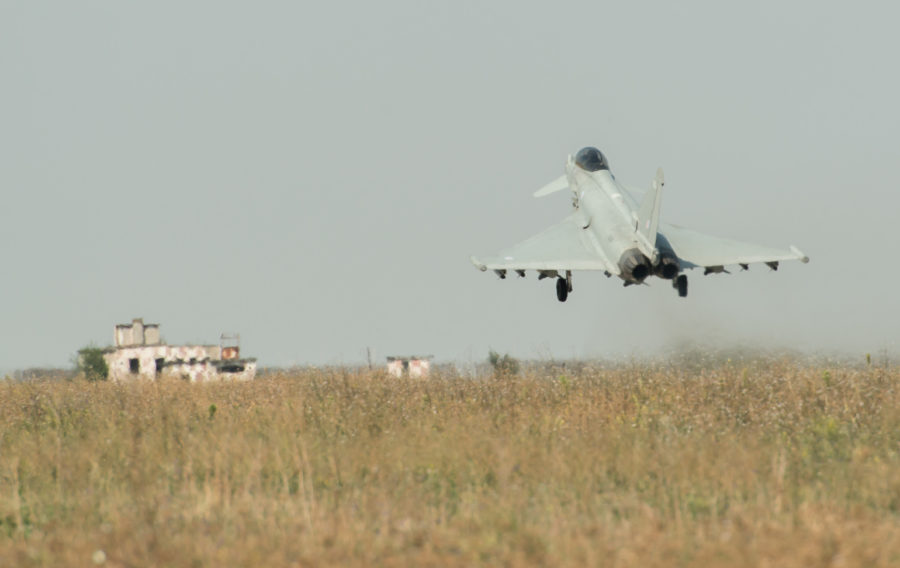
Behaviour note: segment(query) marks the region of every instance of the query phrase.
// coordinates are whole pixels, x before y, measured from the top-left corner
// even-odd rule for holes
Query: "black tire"
[[[557,297],[560,302],[565,302],[567,298],[568,294],[568,284],[566,280],[562,278],[557,279],[556,289]]]
[[[677,277],[676,281],[678,292],[679,297],[686,297],[688,293],[688,283],[687,276],[682,274]]]

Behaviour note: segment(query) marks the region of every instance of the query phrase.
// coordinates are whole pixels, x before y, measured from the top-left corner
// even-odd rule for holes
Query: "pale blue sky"
[[[79,346],[110,343],[113,325],[138,316],[157,323],[168,342],[216,341],[221,330],[241,332],[245,354],[259,357],[261,366],[363,362],[367,345],[379,356],[425,351],[444,361],[483,360],[489,348],[523,357],[589,357],[652,352],[686,341],[856,352],[896,351],[900,334],[896,218],[900,202],[894,181],[900,160],[897,5],[890,3],[765,2],[733,6],[720,2],[559,2],[528,6],[518,2],[374,2],[64,2],[0,4],[1,252],[4,270],[0,307],[0,370],[42,365],[66,366]],[[531,192],[562,173],[566,155],[588,144],[602,148],[619,180],[646,187],[659,165],[667,172],[662,219],[712,233],[778,247],[796,244],[812,258],[811,264],[786,263],[776,275],[756,266],[750,273],[710,276],[690,271],[690,297],[682,301],[665,282],[632,289],[596,274],[576,274],[574,293],[564,305],[555,300],[552,281],[506,280],[475,271],[467,257],[493,253],[565,217],[569,206],[563,194],[535,201]]]

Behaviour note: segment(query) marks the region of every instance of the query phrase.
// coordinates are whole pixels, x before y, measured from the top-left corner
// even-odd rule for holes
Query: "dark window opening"
[[[140,363],[138,358],[130,358],[129,361],[129,369],[132,374],[137,374],[140,370]]]
[[[245,367],[242,365],[225,365],[220,368],[221,372],[226,373],[239,373],[244,371]]]
[[[165,361],[164,358],[157,358],[155,361],[155,370],[157,375],[161,374],[162,371],[164,366]]]

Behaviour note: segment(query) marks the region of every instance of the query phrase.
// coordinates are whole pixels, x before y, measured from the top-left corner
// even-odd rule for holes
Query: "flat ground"
[[[152,566],[473,566],[889,566],[900,562],[900,370],[878,365],[823,366],[777,359],[705,365],[637,364],[622,367],[523,372],[518,377],[478,380],[441,376],[426,381],[391,379],[377,373],[338,370],[306,371],[267,377],[245,384],[192,385],[181,382],[122,385],[81,381],[0,382],[0,566]]]

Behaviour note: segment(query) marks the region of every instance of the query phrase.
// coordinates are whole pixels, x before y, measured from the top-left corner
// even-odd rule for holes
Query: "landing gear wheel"
[[[688,283],[686,275],[682,274],[677,277],[675,281],[675,284],[677,288],[679,297],[686,297],[688,292]]]
[[[568,282],[562,278],[557,278],[556,289],[557,297],[560,302],[565,302],[567,298],[568,294]]]

